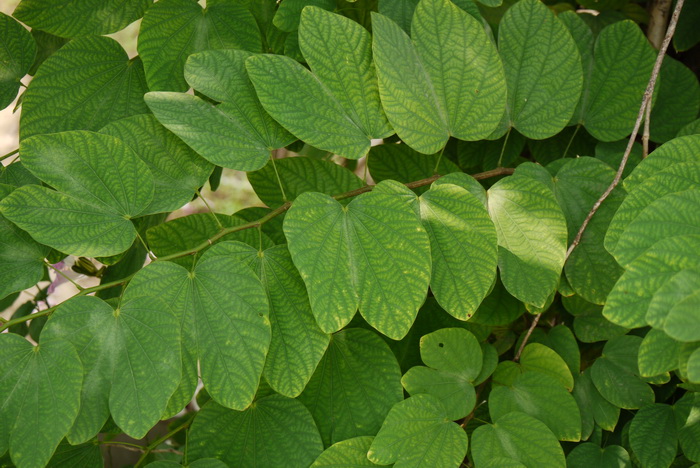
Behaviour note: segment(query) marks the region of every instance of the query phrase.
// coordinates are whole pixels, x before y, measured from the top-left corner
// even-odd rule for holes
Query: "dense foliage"
[[[40,292],[0,325],[0,466],[101,467],[107,448],[136,454],[135,466],[211,468],[232,467],[528,467],[691,467],[700,463],[700,88],[682,56],[664,58],[649,120],[651,155],[635,142],[621,182],[594,213],[579,242],[575,235],[620,166],[657,54],[644,35],[645,9],[628,0],[580,0],[601,14],[578,12],[576,3],[486,0],[282,0],[169,0],[22,0],[12,16],[0,15],[0,106],[13,102],[27,73],[34,77],[21,94],[20,147],[5,157],[0,179],[0,296],[3,310],[15,304],[18,293],[39,284]],[[166,215],[198,196],[207,182],[215,190],[223,167],[243,171],[266,207],[250,207],[230,215],[206,212],[166,221]],[[64,275],[59,261],[101,281],[60,304],[48,304],[46,282]],[[673,51],[697,50],[700,3],[690,1],[681,14]],[[120,44],[106,36],[141,18],[137,57],[129,58]]]

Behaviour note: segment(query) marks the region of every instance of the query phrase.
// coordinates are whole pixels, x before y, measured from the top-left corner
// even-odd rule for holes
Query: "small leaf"
[[[318,192],[333,196],[361,188],[365,184],[360,179],[347,169],[333,162],[304,157],[284,158],[269,163],[260,170],[248,174],[249,180],[259,198],[271,208],[275,208],[288,201],[292,201],[305,192]],[[281,193],[279,180],[281,182],[286,198]]]
[[[566,363],[560,355],[547,346],[534,342],[529,344],[524,348],[520,358],[520,364],[525,371],[536,371],[548,375],[557,380],[570,392],[574,387],[574,380],[570,370]]]
[[[294,263],[299,270],[308,290],[312,309],[321,329],[327,332],[333,332],[348,324],[358,307],[364,318],[379,331],[396,340],[404,337],[414,320],[420,305],[424,302],[430,277],[429,239],[414,212],[402,195],[375,191],[357,197],[345,207],[326,195],[308,192],[299,196],[285,218],[284,228]],[[386,182],[377,187],[389,187]]]
[[[319,428],[325,446],[353,437],[376,434],[387,414],[394,404],[402,400],[403,394],[400,381],[401,373],[395,357],[384,341],[371,331],[363,329],[347,329],[333,335],[325,354],[304,391],[298,398],[310,411]]]
[[[309,468],[352,468],[377,466],[366,457],[374,437],[366,436],[348,439],[334,444],[326,449]]]
[[[232,411],[213,402],[207,403],[197,414],[190,430],[188,444],[188,457],[194,459],[206,457],[215,457],[232,467],[249,468],[262,468],[276,466],[283,466],[293,468],[303,468],[309,466],[324,449],[318,431],[311,416],[304,406],[297,401],[278,395],[271,395],[260,399],[244,411]]]
[[[558,468],[566,465],[563,451],[556,438],[545,424],[532,417],[520,412],[512,412],[504,415],[493,424],[482,425],[475,430],[472,437],[472,454],[476,467],[488,466],[491,459],[502,457],[517,460],[527,467],[550,468]]]
[[[165,0],[151,6],[147,11],[142,22],[138,39],[138,51],[143,60],[148,87],[152,91],[187,91],[187,86],[182,71],[188,56],[194,53],[209,49],[242,49],[254,52],[261,52],[261,39],[259,30],[254,17],[248,9],[232,0],[220,0],[204,9],[195,2],[188,0]]]
[[[70,428],[78,413],[83,369],[77,354],[72,345],[60,340],[41,344],[35,347],[25,339],[15,334],[3,333],[0,337],[0,346],[3,350],[3,358],[0,362],[0,418],[3,422],[0,426],[0,453],[4,453],[8,447],[13,462],[20,468],[26,468],[46,465],[62,439]]]
[[[508,9],[499,26],[498,43],[508,85],[508,113],[510,125],[528,138],[543,139],[555,135],[567,125],[573,114],[581,93],[583,81],[581,59],[576,45],[568,30],[542,2],[535,0],[522,0]]]
[[[395,468],[418,467],[459,467],[467,453],[468,439],[462,428],[448,419],[443,406],[435,397],[427,394],[420,394],[409,398],[394,405],[372,443],[367,456],[374,463],[385,465],[393,463]]]
[[[29,31],[10,16],[0,13],[0,69],[0,109],[4,109],[13,102],[21,86],[20,81],[28,72],[34,60],[37,50],[36,44]]]
[[[565,260],[567,231],[564,217],[551,190],[539,182],[524,176],[501,179],[488,190],[489,211],[497,230],[499,249],[499,268],[504,286],[514,296],[524,302],[538,306],[543,306],[558,284],[561,271]]]
[[[629,432],[629,442],[632,450],[643,466],[650,466],[662,468],[670,467],[675,458],[678,442],[673,408],[665,404],[653,404],[641,408],[635,415],[630,425]]]
[[[147,90],[141,58],[128,59],[127,54],[115,40],[105,37],[91,36],[72,40],[49,57],[40,67],[23,97],[20,124],[20,140],[39,134],[59,132],[69,130],[98,130],[110,122],[133,115],[147,113],[148,109],[143,102],[143,95]]]
[[[604,448],[598,446],[594,443],[589,442],[576,446],[568,455],[566,461],[568,468],[588,468],[594,466],[598,468],[633,468],[629,455],[625,449],[618,445],[609,445]]]

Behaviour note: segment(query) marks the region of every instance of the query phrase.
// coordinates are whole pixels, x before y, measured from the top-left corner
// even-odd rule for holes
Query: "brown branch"
[[[660,69],[662,63],[667,49],[675,31],[679,15],[685,0],[678,0],[662,44],[657,56],[647,87],[645,91],[637,118],[627,146],[615,176],[613,180],[609,186],[595,203],[584,220],[573,241],[566,252],[566,260],[568,258],[579,243],[590,221],[599,208],[619,183],[631,152],[647,107],[651,105],[651,99],[658,77]]]
[[[530,337],[537,325],[544,312],[536,315],[527,332],[521,343],[519,348],[514,357],[513,361],[518,361]]]

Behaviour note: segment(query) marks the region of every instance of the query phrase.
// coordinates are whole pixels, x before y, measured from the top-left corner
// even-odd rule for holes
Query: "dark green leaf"
[[[0,12],[0,109],[4,109],[13,102],[20,87],[20,81],[29,70],[34,60],[37,49],[36,43],[29,32],[19,23],[9,16]]]

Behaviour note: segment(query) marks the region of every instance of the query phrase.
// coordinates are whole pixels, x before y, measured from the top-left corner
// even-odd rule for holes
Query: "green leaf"
[[[618,445],[609,445],[604,448],[599,447],[594,443],[589,442],[576,446],[568,455],[566,461],[568,468],[587,468],[591,467],[604,468],[632,468],[632,466],[629,455],[625,449]]]
[[[614,141],[626,137],[632,131],[642,98],[651,73],[656,54],[637,24],[629,20],[613,23],[601,31],[596,40],[593,59],[593,71],[587,88],[583,90],[583,100],[579,123],[583,124],[590,134],[600,141]]]
[[[26,233],[0,215],[0,299],[12,293],[26,289],[37,283],[42,279],[44,270],[44,258],[49,252],[49,248],[37,243]],[[11,186],[0,184],[0,200],[4,198],[13,190]]]
[[[335,99],[340,103],[346,114],[363,133],[371,138],[384,138],[394,133],[382,109],[379,94],[376,73],[372,62],[371,37],[367,30],[356,22],[342,16],[312,6],[303,10],[299,31],[299,43],[302,53],[313,73],[327,88]]]
[[[114,137],[86,131],[72,131],[54,134],[42,135],[23,140],[20,147],[23,163],[34,175],[54,188],[88,204],[119,215],[129,218],[142,214],[153,198],[154,185],[152,174],[146,165],[127,144]]]
[[[614,338],[607,342],[600,357],[596,359],[591,368],[591,378],[597,389],[604,398],[616,406],[626,409],[637,409],[654,402],[654,394],[652,390],[639,376],[638,363],[638,352],[642,338],[626,335]]]
[[[582,439],[588,437],[593,430],[594,424],[608,431],[614,431],[617,425],[620,414],[620,408],[614,405],[605,399],[596,388],[591,379],[591,374],[590,367],[582,373],[576,376],[573,394],[579,407],[582,420]]]
[[[576,44],[568,30],[543,3],[537,0],[521,0],[506,11],[499,27],[498,41],[508,87],[507,109],[510,125],[528,138],[543,139],[555,135],[567,125],[573,114],[581,94],[583,79],[581,60]]]
[[[577,47],[580,54],[583,74],[583,83],[582,92],[570,123],[575,123],[580,121],[582,116],[583,107],[586,103],[588,95],[587,91],[590,86],[590,82],[593,71],[593,55],[595,38],[593,32],[579,14],[574,11],[565,11],[557,14],[557,18],[564,24],[569,31]],[[582,153],[586,155],[591,153]]]
[[[478,427],[474,432],[472,438],[472,454],[476,467],[488,466],[490,460],[499,457],[510,458],[518,461],[528,468],[558,468],[566,465],[563,451],[556,438],[546,425],[532,417],[520,412],[513,412],[504,415],[493,424],[488,424]]]
[[[0,362],[0,418],[3,422],[0,426],[0,453],[4,453],[8,447],[13,462],[19,468],[45,466],[63,437],[69,430],[78,413],[83,370],[76,351],[66,342],[61,340],[43,343],[36,347],[23,338],[15,334],[3,333],[0,337],[0,347],[3,351],[3,358]]]
[[[42,133],[51,133],[69,130],[99,130],[109,122],[133,115],[147,113],[148,109],[143,101],[143,95],[147,90],[142,63],[140,58],[128,59],[127,54],[117,42],[109,38],[93,36],[72,40],[49,57],[40,67],[23,97],[20,124],[20,140]]]
[[[142,16],[149,5],[149,0],[101,0],[73,1],[57,4],[51,0],[23,0],[13,12],[13,16],[34,29],[38,29],[62,37],[68,37],[98,35],[113,33],[122,29]]]
[[[259,399],[245,411],[232,411],[213,402],[207,403],[197,414],[190,430],[188,445],[188,457],[194,459],[206,457],[215,457],[232,467],[247,468],[281,466],[296,468],[308,467],[324,449],[318,431],[307,409],[300,402],[278,395],[272,395]]]
[[[88,204],[73,197],[36,185],[29,185],[17,189],[0,202],[0,210],[4,216],[21,228],[29,232],[36,241],[72,255],[89,257],[115,255],[127,250],[136,237],[136,231],[132,222],[111,210],[101,207]]]
[[[149,205],[144,209],[144,213],[153,213],[174,211],[189,202],[195,193],[207,180],[213,169],[212,165],[198,156],[179,139],[157,122],[153,115],[143,114],[112,122],[99,131],[118,138],[128,145],[147,165],[153,176],[155,187],[153,198]]]
[[[627,228],[641,213],[648,206],[663,196],[682,191],[700,188],[700,164],[694,163],[673,163],[653,174],[649,174],[648,178],[638,185],[634,185],[632,190],[622,203],[612,219],[605,238],[605,246],[608,251],[615,253],[621,236]]]
[[[635,169],[624,181],[624,187],[630,193],[634,192],[638,186],[655,175],[657,172],[661,171],[675,163],[697,163],[697,156],[700,151],[700,135],[693,134],[676,138],[662,145],[654,151],[638,165]]]
[[[312,6],[331,11],[337,6],[333,0],[284,0],[280,5],[274,16],[273,21],[274,26],[285,32],[293,32],[298,29],[302,14],[303,9],[307,6]]]
[[[604,304],[608,294],[623,271],[612,256],[604,247],[607,228],[624,198],[624,191],[619,189],[611,193],[592,218],[579,244],[572,252],[565,266],[566,277],[573,290],[587,301],[597,304]],[[607,164],[594,158],[580,157],[565,163],[556,174],[554,193],[565,215],[569,236],[568,242],[572,242],[584,220],[594,205],[613,180],[615,173]]]
[[[285,396],[293,398],[298,396],[305,388],[326,350],[330,340],[329,336],[321,331],[314,319],[304,284],[295,267],[286,246],[282,245],[260,250],[237,242],[233,255],[241,262],[248,264],[260,279],[266,291],[270,307],[270,319],[272,336],[263,374],[273,390]]]
[[[273,55],[257,55],[249,58],[246,62],[247,71],[265,110],[276,120],[297,137],[315,147],[332,152],[351,159],[359,159],[369,151],[371,137],[356,122],[329,88],[313,74],[296,61],[288,57]]]
[[[649,319],[653,319],[660,311],[662,316],[666,310],[655,311],[650,307],[655,294],[680,271],[686,269],[700,269],[700,235],[685,235],[662,239],[626,267],[626,270],[609,295],[603,313],[606,318],[616,324],[630,328],[647,326]]]
[[[248,178],[256,193],[261,200],[271,208],[275,208],[288,201],[292,201],[305,192],[318,192],[333,196],[361,188],[365,184],[357,176],[347,169],[330,161],[326,161],[305,157],[283,158],[269,163],[261,169],[248,174]],[[280,182],[284,190],[284,196],[280,189]]]
[[[110,414],[118,426],[133,438],[140,439],[160,420],[170,397],[177,387],[181,377],[180,346],[180,326],[175,316],[164,302],[154,297],[132,297],[122,302],[115,309],[100,299],[89,296],[80,296],[63,303],[52,315],[42,332],[42,340],[66,340],[75,347],[83,364],[83,383],[80,412],[68,436],[71,443],[82,443],[91,439],[99,432]]]
[[[228,468],[228,466],[221,461],[217,459],[213,458],[201,458],[186,465],[186,468]],[[174,461],[168,460],[162,460],[147,464],[146,466],[149,468],[167,468],[180,467],[185,466],[178,463]]]
[[[682,270],[657,291],[650,305],[646,320],[653,326],[658,326],[662,321],[664,332],[674,339],[683,342],[689,342],[700,341],[700,314],[700,270]]]
[[[661,330],[655,329],[651,329],[643,339],[639,349],[638,362],[640,376],[645,377],[650,377],[674,370],[678,367],[678,361],[680,349],[680,343],[674,340]]]
[[[71,445],[64,439],[57,448],[53,456],[47,465],[47,468],[72,468],[78,466],[88,468],[97,468],[102,467],[104,463],[99,444],[89,443],[76,446]]]
[[[311,468],[353,468],[371,466],[379,466],[372,462],[366,457],[374,437],[364,436],[345,440],[332,445],[321,454],[311,466]]]
[[[373,332],[363,329],[347,329],[332,335],[329,347],[311,379],[299,399],[310,411],[319,428],[325,446],[353,437],[376,434],[390,409],[396,403],[402,401],[401,373],[395,357],[386,344]]]
[[[418,467],[459,467],[467,453],[468,439],[464,430],[448,418],[444,407],[437,398],[427,394],[420,394],[409,398],[394,405],[372,443],[367,456],[374,463],[385,465],[393,463],[395,468]]]
[[[442,307],[456,318],[466,320],[472,316],[488,293],[495,279],[498,256],[498,246],[496,230],[482,201],[460,186],[449,184],[435,184],[418,199],[422,222],[430,238],[432,262],[431,290]]]
[[[520,358],[520,364],[524,371],[536,371],[540,373],[547,374],[558,381],[564,387],[570,392],[574,387],[574,380],[567,364],[560,355],[547,346],[534,342],[529,344],[524,348]]]
[[[492,419],[497,421],[503,416],[512,412],[522,412],[534,417],[543,422],[559,440],[572,441],[579,441],[581,437],[581,414],[574,398],[561,384],[558,380],[544,373],[529,370],[516,377],[513,383],[507,386],[495,386],[492,390],[489,397],[489,411]]]
[[[242,49],[254,52],[261,52],[261,39],[259,30],[255,19],[248,9],[233,0],[220,0],[204,8],[190,0],[163,0],[150,7],[143,18],[138,39],[138,51],[143,60],[148,86],[151,91],[186,91],[188,87],[182,73],[187,57],[194,53],[210,49]]]
[[[35,42],[28,30],[10,16],[0,13],[0,57],[0,109],[4,109],[13,102],[21,86],[20,81],[28,72],[35,58],[37,47]]]
[[[358,308],[369,324],[392,339],[399,339],[405,336],[425,298],[430,277],[430,253],[428,236],[405,196],[394,193],[381,193],[376,190],[357,197],[345,207],[325,194],[309,192],[299,196],[285,217],[284,229],[295,265],[299,270],[308,290],[312,309],[321,329],[327,332],[334,332],[347,324]],[[386,181],[377,187],[390,187]]]
[[[576,313],[573,326],[577,339],[582,342],[587,343],[592,343],[600,341],[606,341],[615,337],[626,334],[630,329],[622,327],[613,323],[603,316],[602,312],[603,308],[589,303],[590,307],[584,312],[580,313]]]
[[[689,459],[697,462],[700,458],[700,448],[697,443],[698,437],[700,434],[700,422],[695,415],[700,405],[700,400],[698,393],[688,392],[679,400],[675,403],[673,408],[676,419],[676,425],[678,432],[679,442],[685,456]]]
[[[511,295],[507,292],[501,281],[497,279],[490,294],[484,300],[477,311],[470,320],[470,323],[475,323],[485,325],[507,325],[522,315],[525,311],[525,306]]]
[[[506,89],[503,68],[495,47],[477,20],[447,0],[422,0],[416,8],[412,21],[413,42],[396,23],[379,14],[373,14],[373,50],[379,81],[379,90],[383,106],[389,120],[401,139],[417,151],[430,154],[439,151],[451,136],[465,140],[478,140],[486,137],[496,129],[504,112]]]
[[[0,183],[15,187],[19,187],[24,185],[41,184],[39,180],[25,168],[21,161],[18,160],[0,169]]]
[[[650,120],[650,140],[661,143],[672,140],[682,128],[696,119],[700,110],[700,86],[698,79],[692,71],[682,63],[666,55],[662,64],[659,79],[658,88],[655,99],[655,104],[652,110]]]
[[[629,442],[632,450],[643,466],[650,466],[664,468],[670,467],[676,456],[678,442],[674,412],[671,406],[664,404],[654,404],[643,407],[637,412],[632,420],[629,430]]]
[[[427,155],[419,153],[404,144],[384,144],[371,147],[368,159],[368,165],[369,171],[374,181],[378,182],[391,179],[402,183],[406,183],[434,176],[436,164],[438,166],[438,173],[443,175],[456,172],[461,172],[459,168],[447,158],[440,158],[439,154]],[[416,193],[423,193],[428,187],[415,188]]]
[[[499,248],[499,268],[504,286],[513,296],[524,302],[540,307],[544,305],[550,295],[557,287],[562,268],[565,262],[567,231],[564,217],[551,190],[539,182],[523,176],[502,179],[491,187],[488,192],[489,212],[496,226]]]
[[[537,335],[540,337],[531,335],[531,343],[539,343],[555,351],[555,353],[563,359],[571,373],[576,374],[580,373],[581,357],[581,352],[579,348],[579,344],[570,328],[563,324],[560,324],[549,330],[546,336]],[[524,365],[523,361],[521,355],[521,365]],[[549,353],[546,349],[542,354]],[[539,353],[534,354],[539,357]],[[548,357],[545,362],[550,360]],[[566,387],[570,390],[572,388]]]
[[[437,397],[444,405],[447,417],[451,420],[456,420],[466,417],[472,410],[476,402],[476,396],[473,385],[482,370],[483,360],[482,350],[477,340],[472,333],[464,329],[458,328],[444,328],[422,337],[420,343],[421,356],[423,361],[428,367],[417,366],[410,369],[402,378],[402,384],[410,395],[426,393]]]
[[[144,295],[160,297],[171,305],[181,324],[184,348],[196,350],[196,354],[199,358],[201,377],[208,392],[214,400],[228,407],[242,410],[251,404],[262,372],[270,341],[270,325],[266,293],[259,280],[249,268],[231,256],[238,249],[235,243],[223,242],[214,246],[204,253],[191,271],[169,262],[157,262],[143,269],[133,278],[124,294],[125,299]]]

